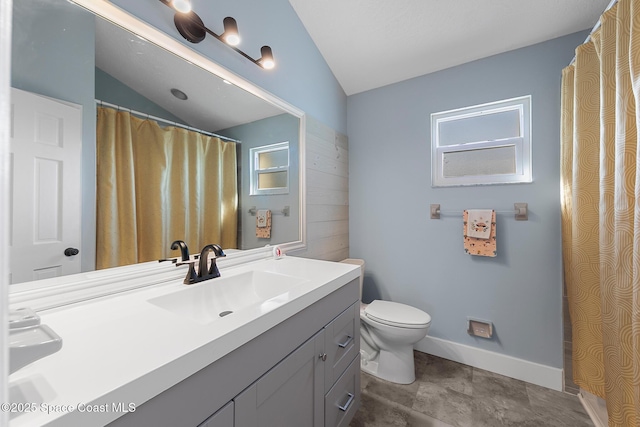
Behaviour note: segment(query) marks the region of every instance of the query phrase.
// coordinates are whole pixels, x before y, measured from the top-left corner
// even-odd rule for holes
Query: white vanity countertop
[[[360,270],[358,266],[293,257],[285,257],[280,260],[266,259],[221,269],[222,278],[255,270],[288,275],[306,279],[302,284],[270,301],[267,309],[265,304],[251,306],[207,324],[196,322],[151,304],[146,300],[190,287],[180,281],[157,285],[38,313],[42,324],[46,324],[62,337],[63,345],[61,350],[19,370],[9,377],[10,397],[21,413],[10,413],[10,427],[45,425],[65,427],[103,425],[123,415],[128,408],[135,408],[324,297],[359,276]],[[189,286],[207,286],[219,279],[212,279]]]

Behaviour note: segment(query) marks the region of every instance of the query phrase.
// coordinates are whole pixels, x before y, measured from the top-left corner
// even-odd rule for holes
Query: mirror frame
[[[9,307],[28,306],[35,310],[45,310],[95,298],[178,279],[184,276],[184,271],[166,263],[159,264],[157,261],[142,263],[11,285],[9,289]],[[306,249],[306,178],[305,151],[306,117],[303,111],[219,65],[203,55],[161,31],[105,0],[67,0],[93,13],[96,17],[107,20],[199,67],[276,106],[299,119],[299,213],[300,211],[298,241],[276,244],[284,252]],[[268,245],[262,248],[244,250],[230,254],[218,262],[222,267],[236,265],[272,256],[272,246]],[[8,253],[5,239],[1,252]],[[0,219],[7,216],[7,212],[1,212]],[[8,263],[8,254],[2,261]],[[7,177],[3,176],[5,182],[9,182]],[[8,193],[2,196],[8,199]],[[9,143],[7,134],[7,151]]]
[[[11,42],[12,12],[12,0],[0,0],[0,205],[9,207],[9,170],[8,166],[10,138],[9,128],[10,106]],[[0,328],[0,402],[9,402],[8,383],[9,367],[8,356],[9,352],[8,343],[8,298],[9,283],[8,275],[2,273],[0,277],[0,310],[3,314]],[[9,241],[8,224],[9,215],[8,208],[0,209],[0,271],[4,272],[8,271],[9,263],[8,245]],[[0,411],[0,425],[8,425],[8,412]]]

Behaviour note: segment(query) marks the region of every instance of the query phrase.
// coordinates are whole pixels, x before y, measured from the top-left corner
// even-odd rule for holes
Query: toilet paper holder
[[[493,327],[492,322],[480,319],[467,317],[467,333],[470,335],[488,339],[491,339],[493,335]]]

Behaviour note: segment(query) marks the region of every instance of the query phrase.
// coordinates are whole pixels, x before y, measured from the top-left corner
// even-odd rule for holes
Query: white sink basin
[[[232,276],[221,277],[194,284],[175,292],[148,300],[149,303],[183,317],[186,317],[201,323],[209,323],[250,306],[259,306],[264,313],[289,300],[287,294],[290,290],[307,281],[307,279],[275,273],[260,271],[251,271]]]

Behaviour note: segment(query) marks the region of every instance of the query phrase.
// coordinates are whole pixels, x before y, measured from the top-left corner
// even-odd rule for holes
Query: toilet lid
[[[392,326],[408,328],[419,328],[428,326],[431,321],[430,315],[421,310],[411,306],[395,302],[379,300],[375,300],[368,305],[364,311],[366,316],[371,319],[380,323]]]

